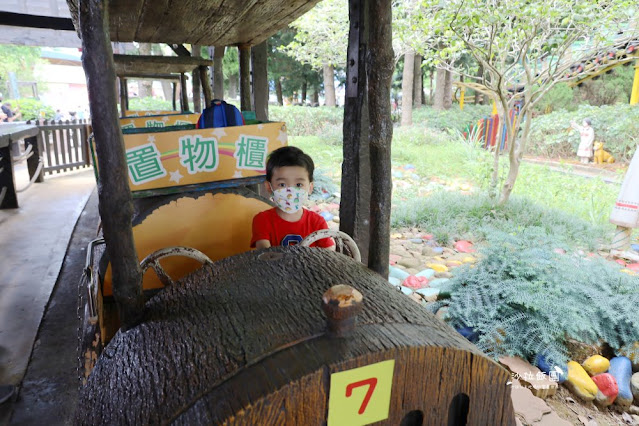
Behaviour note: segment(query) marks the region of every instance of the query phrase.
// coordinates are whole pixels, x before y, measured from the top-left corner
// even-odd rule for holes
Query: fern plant
[[[480,335],[476,345],[487,354],[496,358],[506,355],[517,356],[532,360],[540,353],[557,362],[565,362],[569,357],[565,343],[570,338],[589,344],[608,343],[615,351],[639,341],[639,316],[635,313],[639,302],[639,278],[622,273],[614,265],[599,258],[555,253],[549,237],[542,234],[524,231],[517,235],[497,233],[491,235],[481,261],[473,268],[467,267],[450,282],[449,321],[454,328],[472,327]],[[639,355],[639,349],[635,349],[634,357]]]

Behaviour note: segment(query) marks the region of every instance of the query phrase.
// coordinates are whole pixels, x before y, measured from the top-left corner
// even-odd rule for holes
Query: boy
[[[297,147],[282,147],[272,152],[268,157],[266,169],[266,185],[277,207],[257,214],[253,219],[253,231],[251,246],[260,249],[279,245],[286,246],[297,245],[307,236],[315,231],[329,228],[324,218],[318,214],[303,208],[304,203],[313,189],[313,178],[314,164],[311,158]],[[334,250],[335,246],[331,237],[314,242],[311,247],[322,247]]]

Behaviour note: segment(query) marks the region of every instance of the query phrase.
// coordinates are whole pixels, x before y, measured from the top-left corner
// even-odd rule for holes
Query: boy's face
[[[310,193],[312,192],[314,183],[310,182],[308,171],[304,167],[298,166],[285,166],[276,168],[272,171],[272,178],[268,185],[271,192],[281,188],[291,187],[303,189]]]

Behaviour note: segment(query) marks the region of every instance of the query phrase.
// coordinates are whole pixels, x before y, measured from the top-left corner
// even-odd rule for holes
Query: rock
[[[541,354],[536,357],[536,364],[538,368],[549,376],[551,380],[555,381],[560,384],[564,382],[567,378],[567,374],[568,370],[567,366],[562,364],[551,364],[547,359],[545,355]]]
[[[558,387],[557,383],[549,379],[547,375],[523,359],[518,357],[502,357],[498,361],[507,368],[512,374],[514,378],[518,380],[529,388],[535,396],[543,399],[552,396],[556,393]]]
[[[420,238],[412,238],[408,240],[411,242],[417,244],[423,244],[424,241]]]
[[[430,280],[430,279],[434,277],[435,273],[436,272],[432,269],[424,269],[416,274],[416,276],[420,277],[424,277]]]
[[[394,254],[390,254],[389,257],[389,261],[390,265],[395,265],[401,258],[401,256]]]
[[[631,377],[631,363],[629,358],[621,356],[622,357],[615,357],[610,360],[610,365],[609,372],[616,380],[619,390],[618,395],[614,402],[617,405],[627,408],[632,404],[633,396],[630,385]]]
[[[551,408],[541,399],[534,396],[530,390],[522,385],[517,380],[513,380],[511,395],[514,412],[518,415],[522,417],[527,425],[534,424],[542,419],[543,416],[552,412]]]
[[[428,284],[429,280],[425,277],[419,277],[412,275],[403,280],[402,286],[407,287],[414,290],[421,289],[425,287],[428,287]]]
[[[390,276],[388,280],[390,284],[394,285],[395,286],[400,286],[401,284],[401,280],[395,277],[391,276]]]
[[[412,293],[410,296],[412,299],[418,303],[421,303],[422,299],[422,296],[416,293]]]
[[[410,274],[409,274],[401,269],[396,267],[390,266],[389,269],[389,275],[390,277],[394,277],[400,280],[400,281],[404,281]]]
[[[618,389],[617,382],[611,374],[607,373],[602,373],[593,376],[592,378],[593,382],[597,385],[598,390],[597,394],[595,398],[595,402],[598,406],[603,407],[611,405],[614,401],[618,394]]]
[[[585,401],[593,401],[598,391],[597,385],[592,380],[581,366],[581,365],[574,361],[569,361],[567,365],[568,369],[568,375],[567,379],[564,383],[572,392],[576,396]]]
[[[633,415],[639,415],[639,406],[631,405],[633,406],[629,407],[628,412]]]
[[[415,276],[419,271],[418,269],[414,268],[407,268],[407,270],[406,271],[411,275]]]
[[[609,370],[610,364],[609,360],[604,357],[600,355],[593,355],[586,359],[582,364],[583,367],[590,376],[593,376],[599,374],[604,373]]]
[[[440,289],[427,287],[425,288],[421,288],[415,291],[426,298],[428,298],[434,296],[436,297],[439,293]]]
[[[478,340],[479,336],[478,332],[477,332],[471,327],[465,327],[461,328],[457,328],[456,331],[471,342],[475,343]]]
[[[390,239],[401,239],[403,237],[401,233],[392,233],[390,237],[392,238]]]
[[[626,345],[624,348],[620,349],[618,355],[627,356],[631,360],[632,364],[632,368],[633,372],[639,372],[639,341],[634,343],[631,345]]]
[[[419,237],[425,240],[431,240],[433,239],[433,235],[431,234],[423,234]]]
[[[402,257],[401,259],[397,261],[397,264],[404,266],[408,268],[415,268],[419,266],[421,262],[419,260],[412,257]]]
[[[558,254],[562,254],[562,255],[566,253],[566,252],[567,251],[562,248],[556,248],[552,250],[554,251],[552,252],[554,252]]]
[[[449,279],[453,277],[453,276],[454,275],[449,272],[437,272],[435,275],[436,278],[444,278]]]
[[[410,295],[414,292],[413,289],[407,288],[409,287],[401,286],[400,288],[403,294],[404,293],[406,295]]]
[[[444,272],[448,272],[448,267],[445,266],[445,265],[438,263],[428,263],[426,266],[431,269],[436,270],[434,271],[442,273]]]
[[[442,320],[444,320],[448,318],[448,314],[449,308],[448,306],[444,306],[439,309],[435,315],[436,315],[436,317]]]
[[[468,241],[465,240],[461,240],[454,243],[454,248],[459,252],[466,253],[470,253],[475,252],[475,250],[472,243]]]
[[[436,278],[438,279],[431,280],[429,283],[429,287],[434,288],[440,289],[442,285],[443,285],[450,280],[446,278]]]
[[[445,264],[448,268],[452,268],[457,267],[462,265],[462,262],[454,260],[447,260]]]
[[[422,248],[421,253],[424,256],[433,257],[438,255],[442,253],[440,253],[436,252],[433,248],[427,245],[426,245]]]
[[[462,260],[463,263],[471,263],[471,264],[476,262],[476,259],[472,256],[464,256]]]
[[[626,268],[631,270],[635,272],[639,272],[639,263],[631,263],[626,265]]]
[[[333,222],[338,223],[340,223],[340,218],[336,216],[332,218]]]
[[[320,214],[327,222],[331,221],[334,217],[334,216],[332,213],[324,211],[323,210]]]
[[[438,254],[442,254],[444,250],[443,249],[442,247],[433,247],[433,251]]]
[[[633,395],[634,401],[637,404],[639,404],[639,372],[635,373],[631,376],[631,391]]]

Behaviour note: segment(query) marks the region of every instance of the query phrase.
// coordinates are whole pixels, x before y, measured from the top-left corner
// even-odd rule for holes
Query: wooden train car
[[[105,350],[81,394],[76,420],[77,424],[195,424],[360,425],[378,422],[391,425],[515,425],[507,371],[483,355],[457,332],[400,293],[379,276],[347,256],[325,250],[302,247],[279,247],[236,255],[203,267],[179,282],[159,292],[146,303],[141,324],[125,332],[120,331]]]

